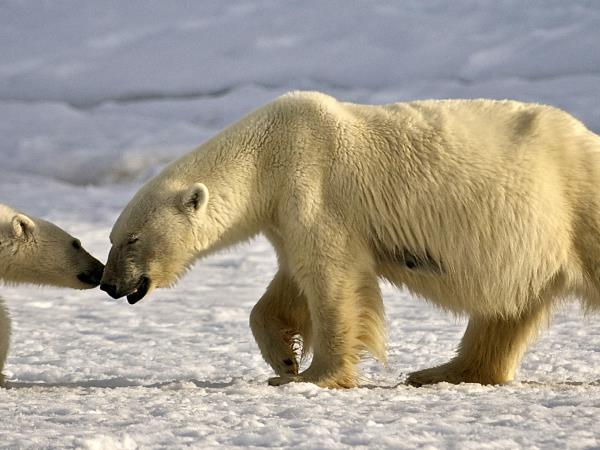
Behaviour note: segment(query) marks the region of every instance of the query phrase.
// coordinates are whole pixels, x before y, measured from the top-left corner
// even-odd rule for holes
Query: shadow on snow
[[[110,389],[136,387],[151,388],[169,388],[176,389],[180,388],[185,384],[191,383],[199,388],[214,389],[221,389],[235,385],[239,380],[234,379],[226,382],[214,382],[191,379],[185,380],[173,380],[148,384],[143,384],[138,381],[129,379],[122,377],[116,377],[103,380],[88,380],[73,382],[59,382],[55,383],[35,382],[6,382],[6,389],[14,389],[37,388],[45,389],[50,388],[103,388]]]

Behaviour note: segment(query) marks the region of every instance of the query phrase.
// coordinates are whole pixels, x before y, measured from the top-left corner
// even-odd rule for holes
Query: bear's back
[[[447,277],[433,277],[464,292],[463,303],[454,305],[458,310],[476,309],[477,298],[496,303],[498,311],[506,312],[523,306],[512,304],[510,299],[530,289],[537,290],[544,280],[533,269],[539,263],[556,271],[565,263],[575,206],[585,190],[579,179],[588,177],[586,164],[597,164],[580,150],[583,141],[592,134],[575,118],[555,108],[513,101],[477,100],[430,100],[382,105],[361,105],[340,102],[327,98],[319,104],[319,115],[326,117],[324,131],[338,133],[325,150],[327,176],[323,191],[329,208],[338,212],[348,227],[356,227],[358,235],[368,236],[383,261],[388,254],[401,254],[407,248],[423,255],[435,263],[422,280],[412,272],[400,281],[418,292],[427,292],[429,298],[437,296],[426,288],[435,286],[430,273],[440,272]],[[527,271],[518,285],[510,284],[515,280],[511,271],[515,266]],[[526,249],[527,256],[512,251],[513,247]],[[542,244],[555,241],[553,247]],[[482,293],[481,285],[490,289]]]

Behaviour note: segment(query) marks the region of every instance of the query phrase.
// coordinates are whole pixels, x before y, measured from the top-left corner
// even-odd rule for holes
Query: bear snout
[[[103,275],[104,267],[100,262],[95,268],[87,272],[78,273],[77,278],[84,283],[91,285],[91,287],[95,287],[99,285],[101,281]]]
[[[151,287],[151,281],[149,277],[145,276],[141,276],[134,288],[126,289],[120,288],[115,285],[106,283],[101,283],[100,288],[113,298],[116,299],[126,296],[128,303],[132,304],[136,303],[146,296]]]
[[[124,295],[118,292],[117,293],[117,289],[116,285],[108,284],[104,283],[100,285],[100,289],[105,292],[112,297],[112,298],[117,299],[123,296]]]
[[[79,274],[77,274],[77,279],[82,282],[90,285],[91,287],[95,287],[99,285],[102,278],[102,272],[104,271],[104,267],[100,267],[93,270],[89,272],[82,272]]]

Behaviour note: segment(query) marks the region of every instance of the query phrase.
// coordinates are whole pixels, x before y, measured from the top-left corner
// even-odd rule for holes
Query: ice
[[[116,217],[141,184],[169,161],[190,150],[247,113],[290,89],[322,90],[344,100],[379,103],[425,98],[490,97],[549,103],[566,110],[600,133],[600,6],[593,2],[552,0],[539,2],[461,0],[457,1],[281,2],[270,0],[163,2],[100,0],[94,2],[5,0],[0,7],[0,201],[53,221],[79,237],[86,248],[105,261],[109,248],[108,235]],[[416,389],[402,384],[408,372],[450,359],[465,327],[465,319],[448,316],[405,292],[383,285],[389,335],[388,368],[369,360],[362,362],[363,387],[347,391],[329,391],[306,383],[270,388],[265,382],[272,374],[260,356],[248,326],[248,314],[276,271],[276,258],[264,238],[203,260],[172,290],[161,290],[134,306],[111,299],[99,290],[82,292],[59,289],[1,286],[14,322],[13,342],[6,368],[10,389],[1,390],[0,446],[8,448],[85,448],[89,449],[286,447],[335,449],[344,448],[600,448],[600,333],[595,315],[585,318],[575,303],[559,308],[552,323],[526,355],[516,381],[501,387],[444,384]]]

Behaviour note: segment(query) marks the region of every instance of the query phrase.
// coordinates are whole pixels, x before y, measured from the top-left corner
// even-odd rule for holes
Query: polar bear
[[[74,238],[58,227],[48,222],[17,211],[6,205],[0,204],[0,280],[10,284],[25,283],[84,289],[96,287],[100,282],[103,270],[103,265],[82,248],[80,241]],[[8,351],[11,327],[10,320],[4,303],[0,297],[0,385],[5,384],[2,372]]]
[[[437,382],[499,384],[511,381],[530,340],[546,320],[556,300],[574,293],[590,308],[600,308],[600,138],[567,113],[553,107],[509,101],[481,100],[430,100],[374,106],[345,103],[321,93],[294,92],[281,97],[254,112],[167,167],[139,190],[117,219],[110,236],[112,244],[101,288],[116,298],[126,295],[133,304],[156,288],[171,286],[197,259],[263,232],[274,246],[280,269],[251,313],[250,326],[262,354],[278,376],[269,380],[274,386],[293,381],[308,381],[324,387],[354,387],[357,383],[356,363],[366,352],[385,362],[384,312],[378,281],[381,277],[409,290],[446,310],[470,317],[456,356],[446,364],[409,374],[408,383],[418,386]],[[300,374],[293,344],[299,340],[313,356],[309,367]]]

